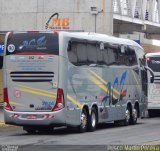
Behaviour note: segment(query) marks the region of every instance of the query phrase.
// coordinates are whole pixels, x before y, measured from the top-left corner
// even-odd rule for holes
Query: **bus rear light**
[[[64,97],[63,90],[62,89],[58,89],[57,94],[56,104],[55,105],[52,111],[57,111],[62,109],[63,107],[64,109]]]
[[[12,111],[12,109],[9,103],[8,95],[8,91],[7,88],[4,88],[4,93],[3,91],[4,95],[4,108],[7,110]]]

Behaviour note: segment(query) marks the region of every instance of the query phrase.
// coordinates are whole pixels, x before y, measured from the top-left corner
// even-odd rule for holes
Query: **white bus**
[[[100,34],[88,33],[51,32],[10,32],[6,35],[5,44],[4,67],[4,98],[5,106],[4,111],[5,123],[23,126],[24,130],[30,133],[34,133],[40,130],[51,130],[57,126],[67,126],[78,127],[80,132],[90,131],[94,131],[98,123],[104,123],[109,122],[122,123],[125,125],[136,124],[137,120],[146,109],[147,105],[146,98],[145,84],[142,79],[144,71],[141,62],[143,62],[144,50],[136,43],[130,40],[122,39]]]
[[[150,77],[152,76],[150,72],[148,72],[148,113],[149,117],[151,117],[155,115],[156,115],[156,112],[157,114],[159,110],[160,112],[160,52],[156,52],[158,53],[148,53],[144,56],[146,56],[146,63],[148,67],[152,69],[154,76],[154,81],[152,84]]]

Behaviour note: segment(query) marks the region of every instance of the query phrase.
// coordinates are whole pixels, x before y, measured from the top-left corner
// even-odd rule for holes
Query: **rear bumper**
[[[52,126],[50,125],[57,126],[61,126],[66,125],[66,116],[65,111],[63,108],[62,110],[54,112],[38,112],[40,113],[34,112],[19,112],[4,110],[4,120],[6,124],[9,124],[23,126],[27,125],[40,126]],[[32,118],[27,118],[30,116]],[[34,118],[35,117],[37,118]]]

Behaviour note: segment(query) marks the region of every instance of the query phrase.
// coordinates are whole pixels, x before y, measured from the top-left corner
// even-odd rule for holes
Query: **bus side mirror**
[[[155,82],[154,81],[154,74],[152,69],[148,67],[144,66],[146,67],[144,67],[146,71],[149,71],[151,75],[150,80],[151,83]]]

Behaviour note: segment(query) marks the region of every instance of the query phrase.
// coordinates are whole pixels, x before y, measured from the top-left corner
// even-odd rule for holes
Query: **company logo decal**
[[[20,98],[21,96],[21,91],[18,90],[14,90],[14,95],[16,98]]]
[[[46,24],[45,28],[48,29],[63,30],[69,30],[70,28],[70,18],[59,18],[59,13],[54,13],[49,19]]]

